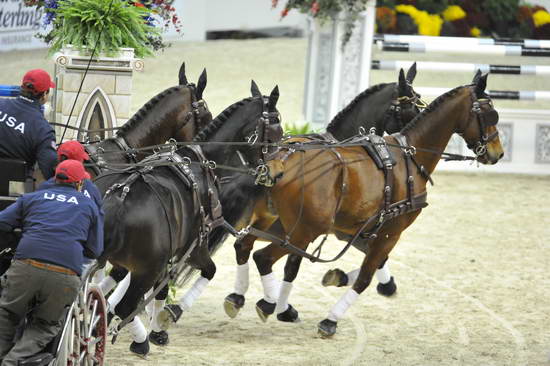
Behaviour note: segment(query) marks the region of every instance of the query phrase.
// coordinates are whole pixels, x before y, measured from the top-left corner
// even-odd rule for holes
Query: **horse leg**
[[[387,257],[379,267],[375,273],[375,275],[379,283],[378,282],[377,288],[377,292],[381,295],[389,297],[395,294],[397,287],[395,283],[394,277],[391,275],[387,261]]]
[[[149,334],[148,338],[150,342],[158,346],[166,346],[169,342],[169,337],[167,332],[160,327],[157,320],[159,314],[162,310],[166,304],[166,300],[168,295],[169,288],[166,284],[160,292],[155,295],[155,300],[151,303],[153,303],[152,310],[150,314],[150,325],[151,331]]]
[[[140,273],[132,273],[129,285],[124,295],[120,301],[115,307],[115,314],[122,319],[127,318],[136,308],[138,303],[142,300],[144,295],[154,284],[154,277],[149,273],[142,274]],[[147,337],[147,332],[140,318],[136,315],[131,322],[126,325],[132,337],[133,341],[130,347],[130,351],[141,357],[145,357],[149,352],[149,343]],[[153,268],[151,273],[158,273],[160,272],[155,272]],[[156,269],[159,271],[162,269]]]
[[[294,255],[288,255],[284,270],[284,279],[281,285],[276,307],[277,319],[284,322],[299,322],[300,320],[297,311],[287,302],[292,288],[292,283],[297,276],[303,256]]]
[[[359,269],[357,269],[347,273],[337,268],[326,271],[322,279],[322,286],[332,286],[341,287],[353,285],[359,274]],[[396,285],[393,277],[390,273],[386,258],[376,271],[375,276],[379,282],[377,286],[377,292],[381,295],[391,297],[396,291]]]
[[[128,272],[125,268],[117,266],[113,266],[108,276],[106,276],[99,282],[99,286],[105,296],[107,296],[114,288],[118,283],[124,279]]]
[[[352,288],[348,289],[335,305],[331,309],[326,319],[325,319],[318,324],[318,332],[323,337],[332,337],[336,332],[337,324],[338,320],[342,318],[351,305],[355,302],[360,294],[368,287],[377,268],[381,266],[394,246],[398,239],[400,234],[390,236],[383,236],[372,244],[371,249],[365,257],[360,268],[359,274],[353,284]]]
[[[236,276],[234,288],[234,292],[225,297],[224,304],[224,309],[227,315],[231,318],[235,318],[238,313],[245,303],[245,295],[249,286],[249,262],[250,255],[257,237],[249,234],[243,238],[235,242],[234,247],[236,256],[237,266]],[[260,230],[267,230],[273,222],[273,219],[260,219],[251,225]]]
[[[177,304],[168,304],[159,313],[156,320],[163,330],[167,330],[171,323],[175,323],[179,320],[183,313],[191,308],[194,302],[202,293],[214,276],[216,271],[216,267],[210,256],[207,245],[205,244],[193,251],[188,261],[201,270],[201,274],[194,283],[192,287],[180,298]]]
[[[109,324],[113,318],[115,314],[115,308],[118,304],[125,294],[130,284],[131,277],[131,273],[119,266],[114,274],[112,270],[111,273],[107,278],[112,278],[115,283],[118,283],[117,287],[110,294],[107,299],[108,316],[107,319]]]

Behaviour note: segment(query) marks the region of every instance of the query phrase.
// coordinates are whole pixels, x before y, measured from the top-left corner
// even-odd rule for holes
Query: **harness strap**
[[[137,163],[138,161],[137,160],[135,151],[130,147],[126,141],[122,136],[119,136],[113,139],[115,143],[122,151],[126,152],[126,155],[128,158],[132,163]]]

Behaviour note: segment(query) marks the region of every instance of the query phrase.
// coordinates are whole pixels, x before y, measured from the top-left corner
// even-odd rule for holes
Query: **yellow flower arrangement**
[[[452,6],[448,6],[443,12],[442,15],[444,20],[447,21],[453,21],[461,19],[467,16],[465,12],[460,6],[456,5],[450,5]]]
[[[415,23],[418,27],[418,33],[422,35],[433,36],[439,36],[441,31],[443,20],[439,15],[435,14],[430,14],[425,11],[421,11],[417,9],[411,5],[399,5],[395,7],[395,11],[407,14],[413,19]]]
[[[533,20],[536,27],[539,27],[544,25],[550,23],[550,13],[546,11],[542,10],[539,10],[533,14]]]

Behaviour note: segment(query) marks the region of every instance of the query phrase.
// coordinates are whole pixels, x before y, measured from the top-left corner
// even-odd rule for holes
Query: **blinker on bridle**
[[[476,143],[467,143],[468,148],[474,152],[477,157],[484,155],[487,151],[487,145],[498,136],[498,130],[495,129],[495,131],[489,135],[487,135],[487,128],[491,126],[496,126],[499,118],[498,113],[494,108],[491,99],[485,98],[477,99],[472,91],[472,105],[471,112],[475,114],[477,118],[480,138]],[[488,105],[492,108],[486,112],[482,110],[482,105]]]

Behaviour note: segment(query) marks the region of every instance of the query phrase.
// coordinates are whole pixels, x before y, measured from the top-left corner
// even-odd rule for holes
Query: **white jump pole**
[[[487,93],[492,99],[505,99],[518,100],[539,101],[550,100],[550,91],[508,91],[488,90]],[[414,87],[415,90],[423,96],[436,97],[445,93],[451,89],[447,88],[427,87]]]
[[[375,41],[382,40],[380,41],[399,43],[446,43],[463,46],[476,45],[510,45],[521,46],[529,48],[550,48],[550,40],[542,40],[526,39],[514,41],[512,40],[501,40],[489,38],[461,37],[429,36],[409,35],[380,34],[375,36]]]
[[[484,73],[522,75],[550,75],[550,66],[534,65],[496,65],[486,64],[464,63],[442,62],[422,62],[417,62],[417,70],[422,71],[458,72],[465,72],[474,73],[479,69]],[[377,70],[386,70],[397,71],[402,68],[407,69],[412,65],[414,61],[395,60],[373,60],[371,68]]]
[[[492,45],[463,45],[459,44],[434,42],[435,43],[390,43],[382,41],[375,41],[379,50],[384,51],[419,53],[434,53],[457,54],[480,54],[504,56],[525,56],[550,57],[550,49],[546,48],[526,48],[522,46]]]

